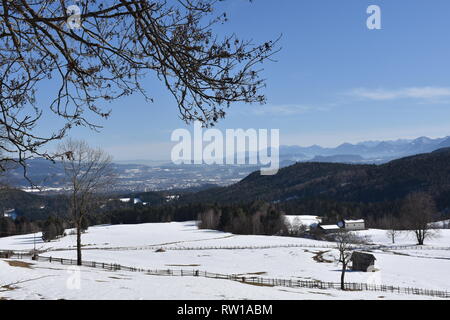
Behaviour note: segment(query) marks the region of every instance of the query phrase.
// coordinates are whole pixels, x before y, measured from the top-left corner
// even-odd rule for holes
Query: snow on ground
[[[417,296],[407,296],[398,294],[381,292],[344,292],[336,290],[321,290],[317,289],[273,287],[262,287],[225,280],[209,279],[198,277],[176,277],[152,276],[141,273],[135,273],[119,271],[114,272],[88,268],[84,267],[80,268],[80,282],[72,281],[74,270],[64,266],[40,262],[27,266],[10,266],[8,262],[17,260],[0,260],[0,300],[12,299],[16,300],[31,299],[35,300],[44,299],[82,299],[115,300],[128,299],[137,300],[141,299],[152,300],[231,300],[255,299],[268,300],[284,299],[289,300],[309,299],[307,300],[342,299],[429,299],[429,297]]]
[[[395,240],[395,244],[393,244],[391,238],[387,234],[386,230],[370,229],[369,230],[357,231],[360,236],[367,236],[370,238],[372,243],[390,246],[407,245],[416,245],[417,241],[413,233],[409,232],[403,231],[397,236]],[[450,229],[437,229],[433,231],[433,237],[425,241],[425,246],[450,247]]]
[[[82,239],[83,247],[83,259],[91,261],[117,263],[122,265],[150,269],[173,269],[196,270],[227,274],[256,275],[262,277],[340,282],[340,266],[336,263],[337,251],[326,247],[333,243],[307,239],[270,236],[243,236],[209,230],[199,230],[194,222],[160,223],[133,225],[100,226],[90,227]],[[41,294],[42,298],[51,299],[62,298],[73,299],[228,299],[375,299],[382,296],[388,299],[409,299],[418,297],[377,292],[364,292],[354,293],[331,290],[296,289],[275,287],[261,287],[221,280],[187,277],[159,277],[135,273],[113,272],[82,268],[83,289],[76,291],[65,290],[65,280],[68,276],[65,266],[38,262],[30,269],[9,266],[4,260],[0,260],[0,286],[20,280],[31,280],[17,285],[21,288],[3,293],[0,287],[0,297],[16,299],[39,299]],[[370,273],[349,271],[346,275],[346,282],[367,283],[450,291],[450,250],[420,250],[413,247],[408,249],[374,250],[377,272]],[[43,256],[75,258],[75,235],[69,235],[49,243],[38,243],[38,248],[49,250]],[[29,250],[33,248],[34,235],[23,235],[0,239],[0,249]],[[232,250],[209,249],[205,250],[167,250],[163,252],[155,252],[157,248],[240,246],[252,247],[272,245],[291,245],[302,245],[306,247],[287,247],[263,249],[255,248]],[[365,230],[358,233],[370,237],[373,243],[389,245],[390,241],[384,230]],[[450,247],[450,230],[440,230],[440,237],[429,241],[429,246]],[[414,239],[405,234],[397,239],[397,245],[415,245]],[[51,291],[44,288],[49,280],[54,284]],[[43,276],[47,278],[32,280]],[[313,249],[310,245],[319,246]]]
[[[195,222],[187,222],[183,223],[162,223],[127,225],[107,225],[90,227],[88,232],[83,235],[83,246],[87,248],[90,247],[97,247],[101,248],[108,247],[119,247],[159,245],[164,245],[179,242],[198,241],[212,239],[229,235],[217,231],[208,231],[198,230]],[[14,236],[0,239],[0,249],[9,249],[13,250],[32,249],[34,242],[34,234]],[[55,241],[48,243],[44,243],[40,237],[40,233],[36,233],[37,245],[38,249],[52,249],[76,247],[76,235],[69,233],[67,236]]]
[[[199,230],[194,222],[188,222],[178,223],[174,222],[172,223],[155,223],[132,225],[110,225],[90,227],[87,233],[83,234],[82,241],[84,249],[107,248],[113,248],[134,249],[149,247],[183,247],[240,246],[271,246],[292,244],[327,245],[334,244],[330,242],[319,242],[314,240],[299,238],[292,238],[273,236],[255,236],[235,235],[213,230]],[[40,250],[55,250],[72,248],[76,248],[76,235],[68,233],[68,235],[56,241],[48,242],[43,242],[40,233],[36,234],[15,236],[4,238],[0,238],[0,249],[21,250],[32,250],[35,238],[37,243],[36,247]]]

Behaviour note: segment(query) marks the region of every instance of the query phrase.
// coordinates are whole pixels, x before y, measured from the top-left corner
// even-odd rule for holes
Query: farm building
[[[316,227],[320,230],[321,230],[326,233],[331,233],[336,232],[340,230],[354,231],[361,230],[365,230],[365,222],[363,219],[357,220],[349,220],[343,219],[345,220],[341,220],[335,225],[323,225],[319,223],[320,224]]]
[[[338,226],[346,230],[364,230],[365,228],[365,222],[363,219],[357,220],[345,220],[345,219],[338,222]]]
[[[376,258],[371,254],[359,252],[353,252],[351,257],[352,265],[352,269],[356,271],[360,271],[369,272],[373,270]]]
[[[337,225],[325,225],[319,224],[318,227],[319,230],[321,230],[326,233],[331,233],[339,231],[341,228]]]

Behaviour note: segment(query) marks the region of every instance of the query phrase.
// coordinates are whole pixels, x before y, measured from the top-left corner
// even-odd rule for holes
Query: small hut
[[[371,254],[359,252],[353,252],[351,257],[352,265],[352,270],[359,271],[367,272],[373,270],[376,258]]]

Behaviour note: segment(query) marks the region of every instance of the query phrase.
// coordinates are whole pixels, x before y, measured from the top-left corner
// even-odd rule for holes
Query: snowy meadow
[[[112,263],[131,267],[156,270],[181,270],[217,273],[249,278],[254,277],[308,281],[339,282],[341,268],[337,262],[338,254],[334,243],[301,238],[270,236],[244,236],[197,228],[196,221],[177,223],[156,223],[133,225],[106,225],[90,227],[83,237],[83,260],[101,263]],[[187,276],[157,276],[139,272],[131,272],[120,270],[102,270],[86,267],[77,267],[13,257],[9,259],[0,259],[0,299],[317,299],[440,299],[436,297],[372,291],[343,291],[335,289],[293,288],[278,286],[254,285],[243,282]],[[374,255],[376,259],[374,272],[358,272],[350,270],[346,273],[346,282],[450,291],[448,272],[450,268],[450,230],[440,230],[439,235],[430,241],[422,248],[415,246],[414,238],[408,233],[400,234],[394,246],[384,231],[371,229],[357,232],[370,241],[363,250]],[[76,237],[68,232],[66,236],[52,242],[43,242],[38,234],[14,236],[0,239],[0,250],[30,251],[36,246],[42,257],[76,259]]]

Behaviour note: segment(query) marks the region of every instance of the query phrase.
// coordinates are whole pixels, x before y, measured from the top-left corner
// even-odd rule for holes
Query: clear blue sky
[[[257,43],[283,35],[281,42],[282,51],[276,56],[277,62],[265,64],[263,74],[267,81],[267,105],[234,105],[228,112],[228,116],[218,124],[218,129],[235,128],[280,128],[281,144],[335,146],[341,143],[368,140],[410,138],[426,135],[432,137],[450,135],[450,1],[446,0],[285,0],[279,1],[255,0],[252,4],[245,0],[227,0],[218,11],[226,10],[231,21],[218,29],[222,33],[237,33],[242,38],[253,38]],[[179,118],[174,100],[154,77],[150,76],[142,83],[155,102],[149,105],[138,95],[122,99],[111,105],[113,112],[110,120],[97,122],[105,126],[99,134],[86,129],[75,129],[70,136],[87,139],[94,145],[102,146],[118,160],[145,159],[170,159],[170,135],[173,129],[187,127]],[[366,26],[367,8],[371,4],[380,5],[382,12],[382,30],[368,30]],[[50,85],[44,94],[51,95],[53,89]],[[49,128],[54,120],[50,116],[46,121]]]

